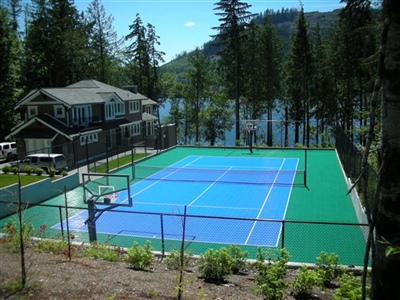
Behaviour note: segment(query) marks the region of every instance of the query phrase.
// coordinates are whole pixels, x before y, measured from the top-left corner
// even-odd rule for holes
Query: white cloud
[[[191,27],[195,26],[195,22],[191,21],[189,21],[185,23],[184,26],[187,27]]]

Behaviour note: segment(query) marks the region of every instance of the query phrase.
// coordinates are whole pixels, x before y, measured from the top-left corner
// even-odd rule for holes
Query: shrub
[[[150,241],[146,241],[145,245],[142,248],[135,240],[133,247],[129,248],[127,251],[127,260],[130,265],[131,268],[139,270],[143,270],[147,268],[151,263],[153,259],[154,256],[152,252],[152,249]]]
[[[289,252],[284,249],[276,251],[276,255],[272,255],[271,250],[264,254],[259,248],[259,254],[268,257],[268,263],[263,263],[260,259],[257,266],[257,272],[255,276],[256,282],[258,286],[254,293],[263,295],[265,299],[269,299],[273,300],[282,299],[287,286],[285,279],[287,271],[286,265],[289,260]]]
[[[247,263],[246,259],[247,259],[248,252],[244,251],[242,252],[240,251],[240,247],[236,245],[231,245],[227,248],[228,252],[232,258],[232,272],[233,274],[237,274],[244,271],[247,267]]]
[[[183,266],[181,266],[181,252],[179,251],[173,250],[175,251],[171,251],[169,255],[165,258],[165,262],[168,268],[171,269],[175,270],[186,269],[190,264],[190,260],[193,254],[189,251],[184,251],[183,256]]]
[[[56,169],[52,167],[50,167],[47,172],[48,173],[50,177],[54,177],[56,173]]]
[[[6,247],[12,252],[16,252],[16,251],[20,250],[21,243],[20,234],[20,228],[15,221],[12,223],[7,223],[3,226],[0,228],[3,230],[5,234],[5,239],[4,237]],[[24,223],[22,225],[22,237],[25,244],[27,244],[30,240],[30,239],[33,235],[33,228],[32,224],[28,224]]]
[[[63,240],[59,237],[56,237],[52,238],[39,240],[34,243],[34,249],[37,251],[42,252],[46,252],[56,254],[61,254],[65,251],[64,250],[68,248],[68,242]]]
[[[122,259],[121,254],[123,254],[123,252],[120,247],[112,246],[101,243],[94,242],[89,246],[83,248],[83,252],[82,255],[86,257],[89,257],[97,259],[102,259],[108,261],[114,262],[123,260]]]
[[[225,281],[226,276],[232,274],[232,267],[233,261],[226,248],[222,248],[218,250],[209,249],[199,258],[197,264],[198,268],[205,280],[205,281],[219,284]]]
[[[317,262],[316,263],[317,269],[319,272],[325,286],[329,286],[330,285],[332,280],[333,280],[339,276],[343,273],[343,269],[339,267],[339,258],[337,254],[333,253],[329,254],[323,251],[320,254],[320,256],[316,258]]]
[[[333,299],[337,300],[344,299],[353,300],[357,300],[362,299],[362,283],[360,278],[353,275],[353,273],[343,273],[338,279],[339,283],[339,287],[336,290],[336,292],[333,298]],[[367,296],[369,293],[369,286],[366,286],[366,290]]]
[[[32,175],[31,174],[33,170],[31,166],[28,165],[24,167],[24,172],[28,174],[28,175]]]
[[[2,171],[4,174],[8,174],[11,170],[11,166],[10,165],[6,165],[2,167]]]
[[[317,271],[310,269],[306,266],[302,266],[297,272],[297,275],[292,285],[295,297],[297,298],[306,299],[311,298],[312,290],[314,286],[321,286],[322,284],[322,279]]]
[[[16,166],[15,166],[11,168],[12,173],[15,175],[18,173],[19,173],[19,168]]]
[[[68,175],[68,172],[65,170],[64,169],[61,173],[62,176],[64,177]]]
[[[35,171],[38,176],[41,176],[44,172],[45,171],[41,168],[37,168],[36,171]]]

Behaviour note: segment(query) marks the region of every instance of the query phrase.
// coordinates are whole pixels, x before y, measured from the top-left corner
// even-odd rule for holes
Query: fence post
[[[164,233],[164,229],[163,214],[160,214],[161,230],[161,235],[162,251],[162,255],[161,259],[162,261],[165,255],[165,246]]]
[[[285,245],[285,220],[282,220],[282,244],[281,248],[283,249]]]

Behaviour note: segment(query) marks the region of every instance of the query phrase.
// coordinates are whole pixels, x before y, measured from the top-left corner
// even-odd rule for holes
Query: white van
[[[19,170],[23,171],[26,166],[30,165],[34,171],[38,168],[42,168],[47,174],[50,168],[54,168],[58,174],[59,173],[68,169],[66,159],[64,155],[60,154],[32,154],[25,157],[19,161],[11,162],[11,167],[19,166]]]
[[[17,153],[16,148],[16,143],[14,142],[4,142],[0,143],[0,159],[5,159],[10,160],[11,157]]]

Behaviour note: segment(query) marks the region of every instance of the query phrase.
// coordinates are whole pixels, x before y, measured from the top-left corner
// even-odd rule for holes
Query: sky
[[[211,36],[219,32],[211,28],[220,26],[215,8],[217,0],[100,0],[105,8],[107,16],[112,15],[114,19],[113,25],[119,39],[125,36],[129,33],[129,26],[133,23],[136,18],[136,14],[139,14],[144,26],[149,23],[155,27],[156,34],[160,37],[159,40],[160,44],[156,49],[165,53],[163,57],[166,63],[173,59],[178,55],[185,51],[189,52],[211,40]],[[300,0],[241,0],[251,6],[249,12],[257,14],[263,12],[267,9],[272,9],[277,10],[283,8],[300,8]],[[317,11],[324,12],[343,7],[339,0],[301,0],[305,12]],[[75,0],[75,4],[81,12],[86,10],[91,0]]]

